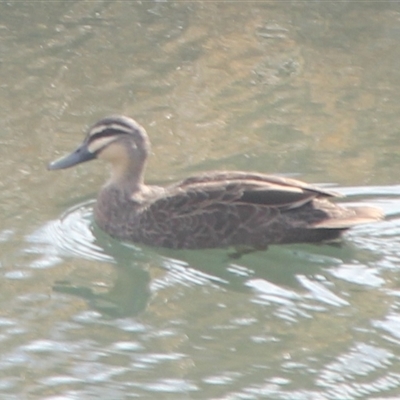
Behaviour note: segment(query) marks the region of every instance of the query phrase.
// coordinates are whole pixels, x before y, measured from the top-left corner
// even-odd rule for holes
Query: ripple
[[[241,374],[237,372],[233,373],[234,372],[224,372],[223,374],[206,377],[203,380],[203,382],[208,384],[215,385],[225,385],[229,384],[233,382],[239,377],[241,376]]]
[[[281,287],[265,280],[261,279],[250,279],[245,285],[253,289],[258,293],[260,298],[267,301],[280,304],[289,305],[293,303],[293,300],[299,300],[301,297],[293,291],[288,290]]]
[[[151,287],[153,291],[179,284],[188,287],[195,285],[204,285],[227,284],[227,281],[215,275],[212,275],[191,267],[188,262],[168,257],[163,257],[162,262],[162,266],[168,272],[164,276],[153,280],[151,284]]]
[[[377,268],[370,267],[360,264],[343,264],[337,267],[328,269],[329,272],[335,277],[346,281],[352,283],[365,286],[376,287],[380,287],[385,284],[385,280],[378,276],[379,272]]]
[[[312,280],[303,275],[298,275],[297,278],[306,289],[309,290],[309,296],[319,301],[330,305],[339,307],[342,306],[348,306],[349,303],[336,295],[324,286],[318,282]]]
[[[186,357],[185,356],[185,355],[180,353],[158,354],[154,353],[152,354],[145,354],[138,357],[137,360],[138,361],[142,363],[149,364],[157,364],[162,363],[166,361],[172,361],[179,360]]]
[[[359,343],[346,354],[339,356],[337,360],[330,364],[329,363],[323,372],[322,372],[319,384],[325,385],[336,384],[345,380],[345,378],[349,379],[353,379],[355,375],[361,376],[365,376],[376,371],[378,369],[384,368],[391,364],[391,360],[394,360],[394,355],[388,350],[367,344],[363,343]]]
[[[196,391],[200,389],[194,384],[181,379],[161,379],[146,385],[141,385],[145,390],[153,392],[164,392],[179,393],[183,392]]]
[[[65,343],[57,341],[51,340],[45,340],[35,340],[28,344],[22,347],[26,351],[36,353],[43,353],[52,352],[56,353],[65,352],[72,352],[78,349],[78,346],[71,343]]]
[[[118,351],[124,352],[129,351],[136,351],[144,349],[142,348],[144,347],[140,344],[136,342],[128,341],[130,342],[125,341],[121,341],[113,344],[112,349]]]
[[[63,375],[58,375],[54,376],[50,376],[40,380],[40,381],[43,385],[50,386],[66,385],[75,383],[80,382],[82,382],[82,379],[81,379],[74,377]]]
[[[394,338],[396,343],[399,343],[400,337],[400,315],[398,314],[391,314],[387,316],[385,320],[381,321],[374,321],[373,324],[375,327],[383,330],[390,334],[392,341]]]
[[[14,280],[20,280],[27,279],[31,277],[31,273],[27,271],[19,270],[12,270],[14,271],[9,271],[4,274],[4,277]]]
[[[93,234],[91,229],[92,219],[92,201],[76,205],[68,210],[61,218],[49,222],[30,235],[26,239],[30,246],[24,252],[41,256],[30,263],[31,268],[47,268],[52,267],[61,262],[63,257],[79,257],[90,260],[109,262],[115,261],[111,256],[107,255],[101,247],[95,244],[96,239]]]

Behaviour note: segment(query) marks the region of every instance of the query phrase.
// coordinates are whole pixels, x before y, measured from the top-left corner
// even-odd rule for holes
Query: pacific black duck
[[[97,158],[103,159],[111,163],[111,178],[101,190],[94,208],[95,221],[101,229],[116,238],[154,246],[195,249],[233,246],[237,248],[264,249],[270,244],[311,242],[315,243],[335,240],[345,231],[354,225],[371,222],[383,218],[380,209],[365,206],[345,207],[330,202],[327,198],[339,196],[336,193],[292,179],[251,172],[230,171],[210,172],[188,178],[178,183],[166,187],[152,186],[144,184],[144,171],[150,145],[145,129],[132,119],[122,116],[112,116],[96,122],[89,130],[82,144],[72,153],[48,165],[49,170],[63,169]]]

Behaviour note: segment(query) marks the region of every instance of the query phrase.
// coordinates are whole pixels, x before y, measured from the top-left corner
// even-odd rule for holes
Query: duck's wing
[[[185,198],[190,199],[192,205],[212,202],[261,205],[276,208],[281,210],[293,209],[299,207],[317,197],[341,197],[338,193],[307,184],[301,181],[289,178],[264,174],[243,172],[239,171],[217,172],[209,173],[188,178],[181,182],[172,186],[167,190],[169,201],[174,202],[176,201],[181,202]]]
[[[280,243],[325,240],[317,235],[308,234],[307,229],[330,228],[338,230],[348,229],[350,217],[345,209],[330,202],[326,198],[336,196],[336,193],[324,190],[297,180],[260,174],[251,174],[239,172],[209,174],[193,177],[166,188],[164,192],[144,203],[140,218],[143,234],[142,241],[166,247],[183,248],[201,248],[234,245],[247,245],[257,248],[263,248],[270,243]],[[329,219],[345,219],[347,224],[336,222],[329,226]],[[291,234],[292,230],[296,230],[298,238]]]
[[[310,191],[317,193],[321,196],[328,197],[341,197],[342,195],[336,192],[321,188],[317,186],[305,183],[305,182],[298,180],[281,176],[271,175],[254,172],[232,171],[214,171],[190,177],[182,181],[174,186],[182,188],[196,184],[218,183],[225,184],[233,181],[238,182],[242,182],[244,183],[248,181],[257,182],[261,185],[278,185],[283,187],[281,188],[297,188]]]

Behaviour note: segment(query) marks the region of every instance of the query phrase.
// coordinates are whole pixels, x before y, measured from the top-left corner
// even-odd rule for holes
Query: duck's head
[[[116,115],[102,119],[90,127],[82,144],[73,152],[47,165],[49,170],[65,169],[96,158],[104,159],[112,164],[113,174],[116,179],[128,174],[138,176],[142,174],[145,161],[150,149],[150,145],[148,137],[144,128],[131,118]]]

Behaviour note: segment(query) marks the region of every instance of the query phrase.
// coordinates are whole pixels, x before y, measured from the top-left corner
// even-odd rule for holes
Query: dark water
[[[1,1],[0,6],[0,154],[2,162],[0,185],[0,391],[2,399],[261,399],[396,399],[400,393],[400,255],[399,117],[400,113],[400,5],[396,2],[265,2]],[[208,169],[238,169],[285,174],[336,188],[351,202],[363,202],[383,208],[387,220],[351,230],[341,247],[296,245],[276,247],[232,261],[225,251],[168,251],[118,243],[97,229],[92,222],[92,202],[107,173],[100,162],[53,174],[45,170],[46,163],[79,144],[84,128],[99,118],[110,113],[128,114],[147,127],[154,148],[146,176],[150,182],[166,182]]]

